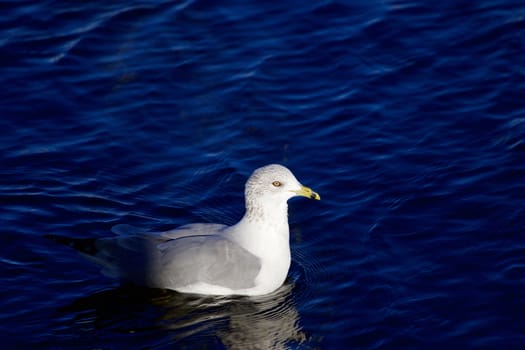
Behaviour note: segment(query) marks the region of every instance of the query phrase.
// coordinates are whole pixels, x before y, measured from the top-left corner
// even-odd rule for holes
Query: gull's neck
[[[254,202],[246,200],[246,211],[242,220],[247,220],[257,225],[276,226],[282,225],[284,222],[288,227],[288,206],[286,201],[281,201],[278,203],[259,201],[261,202]]]
[[[242,246],[259,256],[267,254],[269,250],[275,249],[277,247],[285,247],[289,250],[288,206],[285,200],[279,204],[269,203],[253,203],[246,200],[246,211],[243,217],[237,224],[232,227],[235,240],[242,244]]]

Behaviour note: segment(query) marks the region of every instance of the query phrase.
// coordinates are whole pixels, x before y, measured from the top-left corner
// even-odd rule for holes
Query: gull
[[[112,229],[117,235],[112,237],[95,239],[76,239],[53,235],[49,236],[55,240],[74,247],[83,255],[101,266],[103,274],[140,285],[156,288],[170,289],[182,293],[209,295],[241,295],[254,296],[268,294],[279,288],[285,282],[291,262],[289,238],[288,209],[288,200],[293,197],[301,196],[320,201],[320,195],[299,182],[289,169],[279,164],[271,164],[255,170],[246,182],[245,189],[245,213],[238,223],[231,226],[209,223],[198,223],[188,224],[169,231],[140,233],[126,225],[118,225]]]

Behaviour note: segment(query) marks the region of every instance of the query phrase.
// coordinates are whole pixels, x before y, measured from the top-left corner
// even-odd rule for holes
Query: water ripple
[[[142,1],[135,3],[60,3],[52,0],[36,3],[8,1],[0,4],[4,16],[0,19],[1,104],[0,201],[2,205],[2,311],[0,328],[15,349],[32,345],[52,347],[165,347],[242,348],[258,343],[267,348],[422,348],[463,347],[519,348],[523,340],[519,311],[524,301],[519,293],[524,277],[522,237],[525,115],[523,96],[524,6],[517,1],[462,2],[445,1],[438,3],[409,1],[225,3],[220,5],[200,0],[180,2]],[[166,292],[120,288],[73,252],[61,250],[41,237],[50,233],[84,237],[106,237],[115,224],[130,224],[145,230],[163,230],[194,221],[233,223],[243,214],[243,183],[254,168],[275,161],[289,166],[301,181],[321,192],[322,202],[292,201],[288,207],[294,260],[287,283],[277,293],[260,300],[185,297]]]

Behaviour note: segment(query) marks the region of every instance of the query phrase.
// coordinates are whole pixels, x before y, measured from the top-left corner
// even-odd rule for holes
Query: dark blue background
[[[262,348],[325,349],[522,349],[525,344],[525,241],[524,236],[525,204],[525,6],[522,1],[337,1],[221,2],[192,0],[184,2],[158,1],[38,1],[5,1],[0,3],[0,220],[0,332],[4,348],[214,348],[245,349],[256,343]],[[274,295],[263,298],[195,298],[167,292],[119,286],[74,252],[42,237],[47,234],[94,238],[109,236],[112,225],[131,224],[146,230],[160,230],[191,222],[235,223],[243,213],[243,183],[255,168],[270,163],[284,163],[302,182],[320,192],[323,201],[294,200],[290,204],[291,243],[294,261],[287,284]]]

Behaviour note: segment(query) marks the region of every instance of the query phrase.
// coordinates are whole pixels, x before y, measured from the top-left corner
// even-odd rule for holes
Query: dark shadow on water
[[[275,292],[267,296],[253,297],[216,297],[182,294],[167,290],[153,289],[127,285],[116,289],[99,292],[86,297],[79,298],[69,305],[60,308],[60,313],[68,315],[71,323],[67,328],[67,332],[85,335],[84,346],[104,348],[104,345],[120,343],[138,348],[183,348],[268,349],[277,349],[300,348],[308,338],[299,325],[299,315],[292,297],[293,284],[287,283]]]

